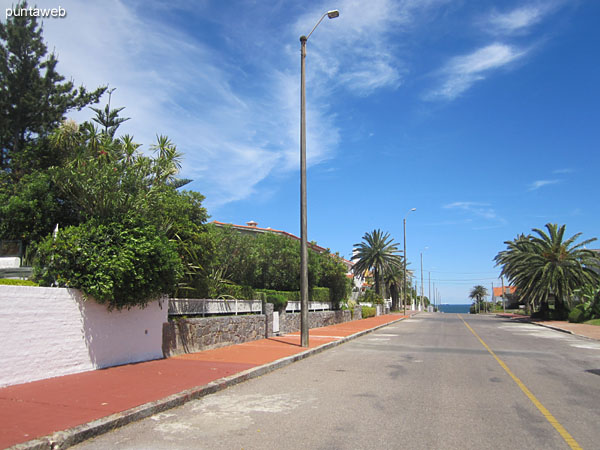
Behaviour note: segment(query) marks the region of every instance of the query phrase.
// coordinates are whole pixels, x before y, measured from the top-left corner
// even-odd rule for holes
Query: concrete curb
[[[62,431],[10,447],[5,450],[55,450],[64,449],[131,423],[182,405],[188,402],[220,391],[237,384],[263,375],[334,347],[405,319],[403,317],[391,322],[358,332],[335,341],[330,342],[294,355],[290,356],[219,379],[202,386],[189,389],[172,395],[160,400],[144,404],[134,408],[99,419]]]
[[[569,330],[554,326],[540,323],[537,323],[532,321],[530,323],[543,327],[557,331],[559,331],[565,333],[582,337],[587,337],[585,336],[578,335],[570,330]]]

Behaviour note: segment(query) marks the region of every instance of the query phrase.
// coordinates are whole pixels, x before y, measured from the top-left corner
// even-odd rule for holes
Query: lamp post
[[[308,35],[300,37],[301,47],[301,123],[300,142],[301,184],[300,188],[301,192],[301,278],[300,282],[301,288],[301,343],[302,347],[309,347],[308,321],[308,264],[307,241],[307,205],[306,182],[306,120],[305,97],[305,72],[306,42],[310,36],[325,17],[326,16],[332,19],[339,16],[339,10],[333,10],[325,13],[319,20]]]
[[[403,220],[404,243],[404,270],[403,278],[404,308],[404,315],[406,315],[407,292],[406,278],[407,272],[407,267],[406,244],[406,219],[411,212],[416,211],[416,208],[411,208],[406,215]]]

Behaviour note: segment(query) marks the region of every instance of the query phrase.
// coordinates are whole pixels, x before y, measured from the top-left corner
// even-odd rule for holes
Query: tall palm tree
[[[548,223],[544,226],[548,232],[538,229],[531,230],[537,235],[520,235],[512,241],[506,241],[507,249],[498,253],[495,259],[497,265],[502,267],[502,272],[517,289],[522,297],[526,298],[532,309],[539,305],[542,316],[548,313],[548,298],[554,298],[556,311],[560,315],[564,315],[566,307],[575,290],[587,284],[598,285],[600,281],[600,276],[597,269],[600,265],[597,255],[593,251],[583,248],[588,244],[596,240],[596,238],[588,239],[575,245],[575,242],[583,233],[578,233],[567,239],[563,239],[566,226]]]
[[[365,233],[363,237],[363,242],[354,245],[354,254],[351,260],[357,260],[353,268],[354,274],[362,274],[368,270],[373,271],[375,282],[375,290],[377,294],[381,295],[381,278],[395,267],[402,267],[402,258],[396,244],[387,232],[383,233],[380,229]]]
[[[469,297],[475,301],[478,307],[479,310],[480,308],[481,302],[483,301],[484,297],[488,295],[488,291],[487,290],[484,286],[480,285],[475,285],[477,286],[474,286],[469,295]]]

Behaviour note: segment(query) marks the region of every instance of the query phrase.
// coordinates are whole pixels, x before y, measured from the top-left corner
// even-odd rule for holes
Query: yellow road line
[[[548,421],[558,432],[571,449],[577,449],[581,450],[582,448],[577,442],[548,410],[542,404],[524,384],[508,367],[491,349],[465,320],[459,315],[460,318],[466,326],[507,373]]]

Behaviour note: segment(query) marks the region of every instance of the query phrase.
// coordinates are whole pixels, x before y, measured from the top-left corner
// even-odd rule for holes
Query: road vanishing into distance
[[[430,313],[423,313],[265,375],[117,430],[74,447],[80,449],[416,449],[600,449],[600,343],[530,324],[489,316]]]

